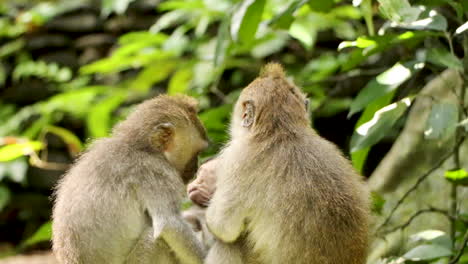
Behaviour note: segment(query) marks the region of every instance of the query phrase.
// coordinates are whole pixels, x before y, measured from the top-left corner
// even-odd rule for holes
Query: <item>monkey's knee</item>
[[[235,244],[229,244],[223,243],[219,241],[216,241],[209,251],[207,256],[205,260],[205,264],[243,264],[241,250],[239,246]]]

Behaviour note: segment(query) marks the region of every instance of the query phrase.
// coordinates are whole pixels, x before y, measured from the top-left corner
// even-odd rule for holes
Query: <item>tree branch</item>
[[[458,263],[458,262],[462,256],[466,247],[467,247],[468,241],[468,231],[466,231],[464,236],[462,244],[461,244],[457,254],[449,263],[450,264],[454,264]]]
[[[455,145],[452,151],[451,151],[447,154],[440,160],[430,169],[425,173],[421,176],[418,179],[415,184],[408,189],[401,198],[397,201],[396,205],[392,208],[389,214],[381,225],[378,226],[377,230],[383,229],[382,228],[386,225],[387,225],[395,212],[401,205],[410,194],[419,187],[420,184],[430,175],[436,170],[449,158],[458,150],[459,145],[460,145],[464,142],[465,138],[464,134],[458,141]]]

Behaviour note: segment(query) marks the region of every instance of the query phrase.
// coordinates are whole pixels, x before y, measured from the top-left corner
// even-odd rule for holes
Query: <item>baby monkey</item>
[[[205,130],[197,116],[197,105],[195,100],[186,96],[171,97],[162,95],[140,104],[128,118],[115,127],[111,137],[97,140],[90,147],[64,176],[56,188],[53,215],[53,251],[61,264],[82,264],[159,263],[170,264],[174,263],[191,264],[202,263],[205,256],[205,250],[190,227],[183,219],[179,210],[180,203],[184,196],[185,184],[192,178],[197,169],[198,153],[207,147],[207,138]]]

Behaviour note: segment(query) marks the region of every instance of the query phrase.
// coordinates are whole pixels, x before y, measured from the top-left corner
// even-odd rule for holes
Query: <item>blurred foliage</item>
[[[310,95],[312,122],[336,118],[346,112],[354,129],[345,141],[355,168],[362,173],[369,174],[365,169],[369,150],[384,139],[398,133],[408,108],[429,76],[434,76],[448,68],[457,70],[466,76],[468,45],[468,2],[464,0],[409,1],[405,0],[286,0],[168,0],[154,5],[155,23],[143,29],[117,33],[118,40],[104,57],[74,67],[40,59],[28,45],[30,37],[52,28],[51,23],[88,4],[98,8],[100,20],[121,19],[138,0],[102,0],[104,1],[0,2],[0,91],[18,87],[24,82],[39,80],[49,94],[26,104],[0,99],[0,226],[11,224],[11,218],[33,223],[25,226],[21,241],[14,241],[22,249],[50,238],[50,221],[38,228],[45,218],[32,222],[32,200],[49,196],[51,190],[15,196],[15,190],[28,185],[27,170],[33,166],[46,170],[63,170],[66,164],[47,160],[51,137],[65,146],[65,152],[73,159],[87,140],[107,136],[114,124],[126,116],[135,104],[160,93],[176,94],[183,93],[197,98],[200,103],[200,115],[214,144],[203,156],[212,156],[225,140],[231,108],[241,89],[255,77],[262,65],[269,61],[281,61],[298,86]],[[381,263],[401,263],[406,260],[421,263],[441,263],[454,255],[453,240],[459,243],[467,227],[463,225],[453,238],[440,231],[430,230],[414,235],[414,248],[402,255]],[[426,129],[426,138],[435,139],[452,135],[458,127],[467,125],[459,118],[460,105],[441,104],[434,105]],[[466,171],[460,168],[444,175],[453,184],[465,185],[468,178]],[[380,196],[374,195],[374,211],[379,214],[385,202]],[[468,255],[464,254],[460,263],[468,263]],[[339,132],[341,125],[334,125]]]

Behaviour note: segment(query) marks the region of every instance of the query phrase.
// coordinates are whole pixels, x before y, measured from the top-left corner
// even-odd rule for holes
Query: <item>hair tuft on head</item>
[[[192,112],[197,113],[198,111],[198,104],[197,100],[189,96],[180,94],[181,95],[175,95],[174,98],[179,101],[186,105],[187,109]]]
[[[286,77],[285,76],[284,70],[281,64],[274,62],[270,62],[263,67],[260,73],[260,77],[264,78],[265,77],[282,78]]]

